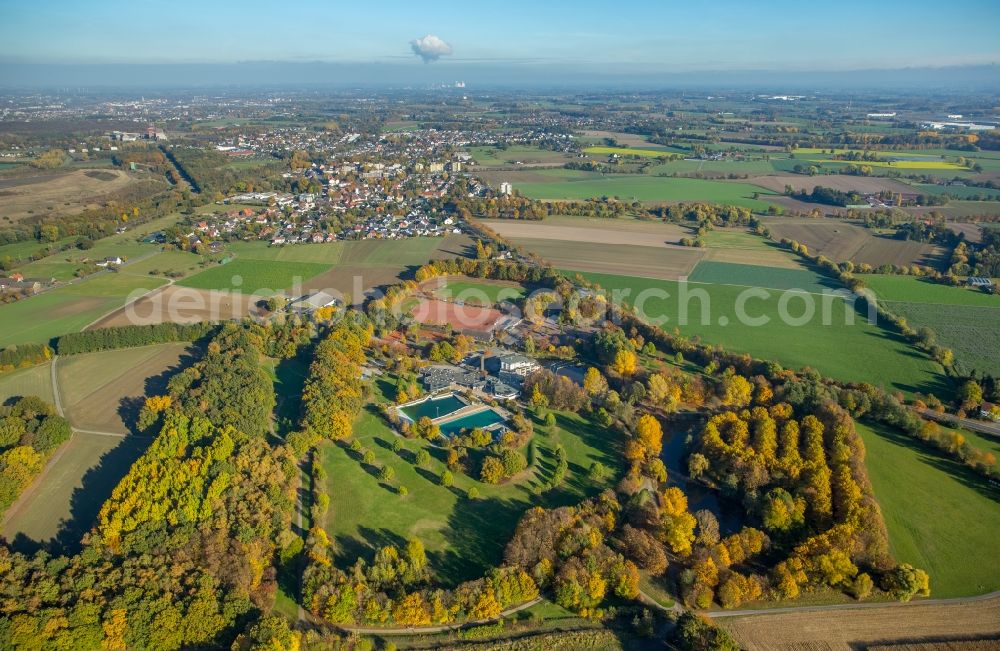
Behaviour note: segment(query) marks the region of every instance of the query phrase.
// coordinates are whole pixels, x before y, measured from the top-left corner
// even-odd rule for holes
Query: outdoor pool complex
[[[449,394],[438,398],[433,398],[401,408],[399,411],[413,422],[417,422],[420,418],[427,417],[433,420],[447,416],[467,406],[465,402],[453,394]]]
[[[458,434],[464,429],[482,428],[487,429],[492,426],[504,423],[505,419],[492,409],[487,408],[476,412],[465,415],[450,421],[439,423],[442,434],[446,436],[452,436]]]

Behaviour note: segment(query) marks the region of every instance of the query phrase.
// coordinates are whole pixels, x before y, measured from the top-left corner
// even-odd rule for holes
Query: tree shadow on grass
[[[1000,488],[994,487],[984,478],[960,462],[947,457],[944,452],[938,450],[929,444],[909,436],[897,429],[868,421],[867,423],[874,434],[897,445],[915,450],[919,461],[947,474],[964,486],[995,502],[1000,502]]]

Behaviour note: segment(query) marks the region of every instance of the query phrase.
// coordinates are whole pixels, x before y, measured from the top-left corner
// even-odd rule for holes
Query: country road
[[[949,414],[942,414],[929,409],[915,410],[923,417],[951,426],[960,426],[970,430],[996,437],[1000,437],[1000,423],[993,423],[985,421],[962,418]]]

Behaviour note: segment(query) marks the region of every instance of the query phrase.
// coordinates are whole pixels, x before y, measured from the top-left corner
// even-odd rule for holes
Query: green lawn
[[[518,285],[512,285],[457,279],[447,279],[446,286],[438,290],[435,294],[447,298],[456,299],[468,302],[495,304],[505,300],[513,301],[523,297],[525,293],[525,287]]]
[[[652,202],[708,202],[743,206],[760,211],[766,210],[770,204],[764,200],[752,198],[755,193],[765,197],[772,193],[766,189],[746,183],[684,178],[657,177],[637,175],[605,175],[589,173],[574,177],[558,174],[544,174],[548,172],[560,172],[564,170],[542,170],[537,173],[553,177],[552,182],[530,182],[517,184],[517,189],[528,198],[547,200],[582,200],[594,197],[616,196],[623,200],[634,200]]]
[[[319,459],[328,472],[331,503],[325,524],[339,551],[338,563],[348,565],[359,555],[370,558],[374,546],[403,542],[410,537],[419,537],[426,546],[431,566],[441,581],[450,584],[480,576],[488,567],[497,564],[522,512],[534,505],[553,506],[577,503],[583,496],[595,494],[616,480],[596,483],[587,478],[587,468],[596,460],[613,469],[617,464],[616,441],[609,438],[609,432],[569,413],[558,414],[556,426],[550,430],[536,422],[537,459],[534,466],[510,484],[491,487],[456,472],[454,488],[441,487],[436,481],[444,466],[444,450],[427,447],[433,459],[428,469],[416,468],[412,459],[425,442],[402,439],[403,449],[397,454],[389,448],[394,436],[374,410],[366,410],[355,425],[355,438],[376,454],[376,466],[388,465],[396,471],[391,488],[378,481],[378,470],[366,466],[348,447],[327,443],[320,448]],[[563,487],[537,497],[532,490],[549,479],[555,465],[553,447],[558,441],[566,447],[570,470]],[[469,500],[465,493],[474,485],[481,493],[477,500]],[[399,485],[406,485],[410,493],[402,498],[396,491]]]
[[[872,274],[862,274],[858,276],[874,292],[879,300],[913,303],[938,304],[961,306],[976,306],[1000,308],[1000,295],[988,295],[979,290],[966,287],[953,287],[911,276]]]
[[[1000,555],[1000,501],[997,491],[969,470],[900,433],[859,423],[858,429],[866,445],[869,475],[888,529],[892,551],[898,561],[907,562],[930,572],[932,597],[953,597],[983,593],[1000,589],[1000,565],[995,561]]]
[[[265,295],[276,293],[291,287],[296,281],[303,282],[328,270],[331,265],[308,262],[265,261],[245,259],[237,259],[232,262],[214,267],[180,281],[179,285],[199,289],[240,291],[244,293],[254,293]]]
[[[837,289],[837,283],[815,272],[805,269],[791,269],[775,268],[756,265],[709,261],[702,261],[698,263],[689,277],[690,282],[738,285],[750,287],[759,287],[783,290],[788,289],[799,289],[810,292],[820,292]]]
[[[787,298],[787,313],[794,318],[803,315],[804,300],[815,300],[815,315],[801,326],[781,322],[778,307],[782,292],[769,290],[770,298],[750,297],[743,306],[749,317],[769,317],[769,322],[757,326],[741,324],[737,318],[736,301],[745,288],[725,285],[688,284],[687,294],[704,292],[708,299],[709,317],[706,323],[701,322],[703,302],[696,297],[683,301],[678,282],[653,279],[592,273],[580,274],[606,290],[629,290],[626,302],[633,304],[643,290],[656,289],[668,292],[670,298],[649,295],[643,306],[647,318],[656,319],[666,316],[668,320],[660,324],[667,332],[678,328],[684,336],[699,336],[704,343],[721,345],[732,352],[747,352],[762,359],[775,360],[790,368],[811,367],[832,378],[848,381],[866,381],[890,390],[931,393],[944,397],[950,394],[951,389],[939,366],[897,334],[868,323],[865,315],[855,314],[854,325],[847,325],[845,303],[839,299],[829,300],[829,307],[824,311],[822,297],[810,294]],[[683,304],[688,306],[688,324],[680,323],[680,308]],[[829,325],[823,325],[823,312],[829,315]]]

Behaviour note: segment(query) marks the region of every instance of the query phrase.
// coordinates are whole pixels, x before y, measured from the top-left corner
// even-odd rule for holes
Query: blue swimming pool
[[[439,424],[443,435],[448,436],[452,436],[461,433],[462,429],[484,428],[505,422],[505,419],[492,409],[484,409],[484,410],[463,416],[454,420]]]
[[[446,416],[466,406],[466,403],[453,394],[434,399],[429,399],[417,404],[401,408],[400,410],[403,414],[414,422],[426,416],[432,419]]]

